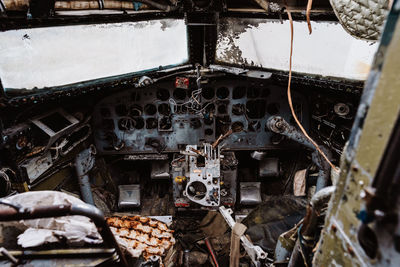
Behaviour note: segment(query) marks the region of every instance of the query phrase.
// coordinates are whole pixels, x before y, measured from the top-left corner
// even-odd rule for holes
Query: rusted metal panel
[[[111,226],[111,230],[116,237],[119,244],[126,249],[126,251],[134,257],[138,257],[142,254],[146,260],[147,259],[154,255],[160,256],[165,255],[168,250],[175,244],[175,240],[173,236],[173,231],[169,229],[165,223],[147,217],[135,216],[125,216],[121,217],[109,217],[106,222]]]

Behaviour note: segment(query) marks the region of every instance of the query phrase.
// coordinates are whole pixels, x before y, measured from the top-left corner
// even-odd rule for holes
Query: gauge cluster
[[[186,145],[200,145],[205,142],[212,143],[223,135],[224,139],[221,144],[225,150],[243,150],[266,149],[278,144],[282,139],[266,129],[266,122],[269,117],[278,115],[291,122],[293,121],[287,102],[286,92],[284,88],[262,81],[233,80],[215,79],[201,84],[201,89],[194,85],[185,89],[176,87],[173,81],[158,83],[142,88],[132,88],[105,98],[96,105],[93,118],[96,145],[100,154],[124,154],[147,153],[176,152],[185,149]],[[294,92],[293,96],[294,108],[303,125],[307,128],[309,123],[308,106],[305,97]]]

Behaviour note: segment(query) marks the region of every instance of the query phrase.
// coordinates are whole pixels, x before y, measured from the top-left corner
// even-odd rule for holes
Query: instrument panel
[[[175,81],[167,81],[158,83],[142,88],[134,88],[105,98],[96,105],[93,116],[95,139],[98,152],[104,154],[122,154],[175,152],[185,149],[186,145],[201,145],[206,142],[211,144],[220,136],[232,131],[221,143],[226,150],[245,150],[266,149],[279,144],[280,138],[267,130],[265,123],[270,116],[279,115],[289,122],[294,123],[287,102],[286,89],[263,81],[232,80],[216,79],[203,84],[201,90],[194,86],[187,89],[175,88]],[[309,125],[309,114],[307,98],[293,91],[292,95],[295,111],[306,130]]]

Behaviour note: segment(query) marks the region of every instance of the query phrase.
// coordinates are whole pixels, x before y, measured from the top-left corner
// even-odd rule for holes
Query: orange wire
[[[311,24],[310,19],[310,14],[312,6],[312,0],[308,0],[307,5],[306,12],[306,16],[309,32],[310,35],[312,32]]]
[[[290,49],[289,68],[289,72],[288,85],[287,92],[288,100],[292,115],[300,129],[307,139],[313,144],[316,149],[327,162],[331,167],[333,169],[337,172],[339,171],[336,166],[331,163],[331,162],[315,141],[309,136],[297,117],[294,110],[292,100],[291,93],[291,89],[292,67],[292,63],[293,45],[294,29],[293,24],[293,20],[290,12],[286,6],[286,12],[287,12],[290,23],[291,39]]]

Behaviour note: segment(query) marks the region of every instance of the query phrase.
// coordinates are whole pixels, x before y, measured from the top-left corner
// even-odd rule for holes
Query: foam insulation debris
[[[112,231],[121,247],[125,249],[128,253],[134,257],[139,257],[142,255],[147,260],[153,255],[162,256],[166,255],[167,251],[175,244],[175,240],[173,236],[173,230],[170,230],[165,223],[145,217],[137,216],[124,216],[122,217],[111,217],[107,218],[107,222],[110,226]]]

